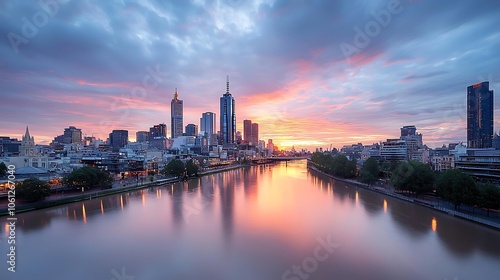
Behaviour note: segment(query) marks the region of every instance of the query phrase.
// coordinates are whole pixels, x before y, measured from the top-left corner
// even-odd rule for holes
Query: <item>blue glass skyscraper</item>
[[[233,97],[229,91],[229,76],[227,76],[227,87],[226,92],[220,99],[220,144],[231,144],[235,142],[236,128],[235,102]]]
[[[493,119],[494,109],[493,90],[489,90],[489,81],[484,82],[472,85],[467,88],[467,144],[468,148],[488,148],[492,147],[493,131],[493,126],[494,124]]]

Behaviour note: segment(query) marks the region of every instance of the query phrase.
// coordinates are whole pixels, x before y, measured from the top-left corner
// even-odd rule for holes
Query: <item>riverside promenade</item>
[[[111,189],[97,190],[91,190],[83,192],[65,192],[53,193],[48,197],[41,201],[30,203],[17,199],[16,201],[15,214],[28,211],[61,205],[69,203],[88,200],[109,195],[152,187],[178,182],[184,179],[180,177],[171,177],[161,178],[155,177],[154,181],[146,180],[139,181],[131,179],[122,181],[114,181]],[[198,172],[198,176],[203,176],[226,171],[242,168],[246,165],[237,164],[224,167],[211,169]],[[0,216],[5,216],[9,214],[7,197],[0,198]]]
[[[390,186],[386,185],[373,186],[354,180],[342,178],[328,174],[319,170],[311,164],[308,161],[307,168],[331,178],[354,186],[359,187],[392,197],[412,203],[454,216],[480,224],[481,224],[494,229],[500,230],[500,218],[498,212],[491,211],[492,214],[488,217],[470,211],[458,210],[453,209],[452,205],[439,199],[431,199],[424,197],[420,198],[407,196],[396,192]],[[492,216],[496,214],[496,218]]]

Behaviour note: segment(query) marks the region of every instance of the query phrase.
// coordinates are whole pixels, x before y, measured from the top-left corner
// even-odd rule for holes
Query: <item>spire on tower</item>
[[[229,75],[227,75],[227,83],[226,88],[227,86],[227,91],[225,92],[229,93]]]
[[[178,97],[177,88],[175,88],[174,98],[174,102],[175,100],[177,103]]]
[[[26,139],[30,139],[30,135],[28,126],[27,125],[25,135]]]

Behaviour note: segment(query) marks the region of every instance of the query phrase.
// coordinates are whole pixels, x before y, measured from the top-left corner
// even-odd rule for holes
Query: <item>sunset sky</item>
[[[259,123],[260,140],[272,139],[279,147],[335,147],[360,142],[368,144],[399,136],[399,128],[404,125],[416,125],[426,144],[433,148],[446,143],[466,140],[466,86],[488,80],[495,93],[500,92],[500,1],[367,0],[363,1],[301,0],[268,0],[84,1],[41,0],[51,4],[47,7],[40,6],[38,1],[7,1],[0,1],[0,85],[0,135],[20,138],[28,124],[38,144],[47,144],[70,125],[81,128],[86,135],[106,139],[112,129],[127,129],[133,141],[137,130],[148,130],[153,124],[166,123],[170,135],[170,102],[176,87],[184,104],[184,125],[191,123],[199,124],[201,113],[209,111],[219,114],[219,98],[225,91],[226,74],[230,76],[230,90],[236,101],[237,130],[242,131],[244,118]],[[495,132],[499,129],[499,98],[495,98]]]

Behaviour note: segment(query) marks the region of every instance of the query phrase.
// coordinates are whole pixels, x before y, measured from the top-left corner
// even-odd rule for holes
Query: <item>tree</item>
[[[64,184],[69,187],[75,189],[87,188],[87,189],[95,187],[104,188],[110,188],[112,184],[113,179],[111,175],[107,172],[100,169],[94,167],[90,167],[86,166],[73,170],[64,180]]]
[[[479,207],[488,209],[487,210],[487,215],[489,218],[490,210],[491,209],[499,209],[500,207],[500,188],[496,186],[491,183],[487,183],[485,184],[481,184],[478,186],[479,194],[477,201]]]
[[[193,160],[189,160],[186,164],[186,169],[188,177],[189,176],[197,175],[198,173],[199,168],[198,165],[195,164]]]
[[[184,173],[185,172],[185,168],[184,164],[181,160],[177,159],[173,159],[166,165],[163,171],[164,174],[169,174],[178,177]]]
[[[441,174],[436,182],[436,188],[439,195],[446,200],[447,200],[454,204],[455,209],[459,209],[461,204],[474,204],[477,200],[478,195],[479,191],[473,178],[470,176],[457,169],[449,169]]]
[[[34,202],[45,199],[45,197],[49,196],[51,192],[50,187],[47,183],[36,178],[32,178],[22,181],[24,182],[17,183],[15,189],[17,198],[25,199],[31,202]]]
[[[394,187],[398,190],[413,192],[419,194],[431,191],[433,188],[433,184],[435,180],[433,172],[428,165],[415,161],[408,161],[404,162],[401,162],[398,166],[393,172],[391,179]]]
[[[354,158],[350,159],[352,160],[347,161],[343,168],[343,172],[342,176],[346,178],[352,178],[356,177],[357,173],[357,160]]]
[[[5,176],[7,172],[8,169],[4,162],[0,162],[0,177]]]
[[[365,183],[370,185],[377,181],[379,177],[379,172],[380,172],[378,163],[377,162],[374,158],[370,157],[365,162],[362,167],[360,172],[361,182]]]
[[[337,154],[333,159],[330,165],[331,170],[334,175],[339,176],[346,177],[347,171],[348,171],[346,167],[348,163],[348,160],[346,156],[342,154]]]

